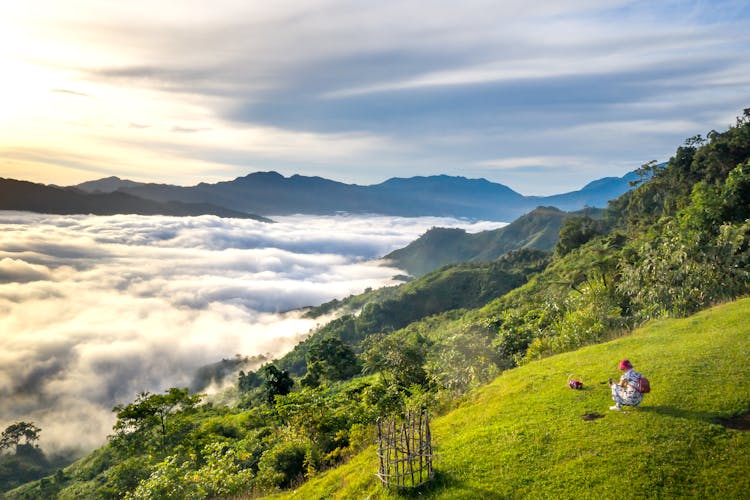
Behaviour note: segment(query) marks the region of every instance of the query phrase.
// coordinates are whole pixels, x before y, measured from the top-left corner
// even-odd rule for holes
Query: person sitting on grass
[[[614,383],[610,377],[609,381],[613,399],[616,405],[610,407],[610,410],[621,411],[623,406],[637,406],[642,402],[644,395],[638,391],[638,381],[641,375],[633,369],[631,362],[626,359],[622,359],[619,364],[619,370],[624,372],[620,379],[619,383]]]

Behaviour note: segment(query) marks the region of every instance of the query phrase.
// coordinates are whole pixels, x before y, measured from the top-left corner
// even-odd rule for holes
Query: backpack
[[[648,379],[644,376],[640,375],[638,379],[636,390],[640,393],[642,394],[649,393],[650,391],[650,383]]]

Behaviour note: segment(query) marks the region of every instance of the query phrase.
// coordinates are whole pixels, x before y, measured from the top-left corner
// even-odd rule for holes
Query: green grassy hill
[[[558,355],[506,371],[492,383],[470,394],[456,409],[433,421],[432,428],[436,454],[436,477],[429,489],[410,495],[384,490],[375,476],[377,464],[374,447],[370,447],[345,464],[315,478],[294,491],[282,493],[278,498],[384,498],[425,495],[435,498],[746,498],[750,497],[750,433],[725,427],[720,421],[748,413],[750,401],[750,298],[704,311],[687,319],[654,321],[630,335],[605,343]],[[617,377],[616,362],[626,356],[652,381],[652,390],[639,409],[631,409],[618,413],[607,410],[611,402],[606,382],[609,377]],[[582,391],[570,390],[565,383],[571,373],[582,375],[585,385]],[[602,414],[602,418],[583,420],[583,414]]]

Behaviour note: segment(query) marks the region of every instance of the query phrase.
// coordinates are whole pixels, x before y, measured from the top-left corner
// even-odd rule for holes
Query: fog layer
[[[132,401],[139,391],[161,391],[172,386],[187,386],[198,367],[237,354],[278,356],[288,350],[316,325],[315,320],[303,319],[295,309],[392,283],[391,278],[400,272],[372,260],[409,243],[433,225],[463,227],[473,231],[498,227],[497,223],[471,223],[449,219],[345,216],[314,217],[298,216],[277,218],[278,224],[212,217],[64,216],[0,212],[0,428],[17,419],[32,420],[43,428],[41,444],[46,450],[69,449],[87,450],[102,444],[114,421],[112,406]]]

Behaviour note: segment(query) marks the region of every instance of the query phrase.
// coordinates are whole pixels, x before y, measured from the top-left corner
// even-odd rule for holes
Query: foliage
[[[427,354],[426,373],[427,377],[450,395],[454,396],[466,393],[470,389],[490,380],[499,374],[502,365],[496,351],[492,347],[492,337],[473,329],[465,332],[457,332],[438,343],[434,349],[430,349]]]
[[[0,452],[7,449],[14,448],[14,449],[21,445],[21,439],[23,439],[25,445],[33,445],[38,440],[41,429],[33,423],[21,421],[10,425],[0,435]]]
[[[341,306],[345,312],[355,305],[361,306],[360,314],[347,314],[328,323],[307,340],[297,345],[294,350],[278,361],[277,366],[297,376],[303,376],[308,370],[306,362],[307,352],[320,338],[335,338],[352,347],[354,353],[364,350],[361,344],[368,336],[392,332],[434,315],[453,310],[479,307],[521,285],[532,275],[545,269],[549,262],[549,254],[535,249],[523,249],[511,252],[492,262],[486,263],[465,263],[445,267],[416,280],[397,287],[389,287],[386,293],[367,292],[361,297],[347,299]]]
[[[152,448],[159,445],[164,450],[171,438],[178,439],[180,434],[185,430],[178,425],[172,425],[171,417],[173,414],[194,411],[201,399],[201,395],[190,395],[188,389],[169,388],[164,394],[151,394],[147,392],[140,393],[134,402],[128,405],[118,405],[112,411],[116,413],[117,421],[114,427],[115,435],[113,441],[114,445],[128,448],[139,447]]]
[[[305,460],[308,453],[307,447],[302,443],[291,441],[286,441],[279,443],[264,454],[259,464],[259,468],[257,482],[260,487],[266,489],[271,489],[289,487],[293,482],[302,480],[303,474],[302,472],[305,468]]]
[[[414,275],[420,277],[446,265],[467,262],[490,262],[498,259],[512,251],[526,248],[544,251],[551,251],[556,244],[563,221],[572,214],[553,207],[538,207],[502,228],[471,234],[459,229],[433,228],[403,249],[396,250],[385,257],[401,269],[405,269]],[[576,214],[594,216],[600,212],[595,209],[586,209]]]
[[[372,337],[362,357],[366,373],[379,373],[387,383],[403,388],[418,385],[422,386],[427,384],[427,375],[424,369],[424,365],[426,358],[428,340],[418,332],[413,333],[405,330],[397,334],[380,337]]]
[[[529,344],[523,361],[539,358],[547,354],[569,351],[588,344],[600,342],[606,333],[620,326],[621,311],[612,298],[610,289],[600,280],[586,282],[576,293],[570,293],[565,301],[561,305],[562,309],[548,327]]]
[[[179,456],[173,455],[155,465],[149,477],[141,481],[133,491],[126,494],[124,498],[133,500],[157,498],[181,500],[188,499],[219,498],[238,494],[251,488],[253,475],[251,471],[240,467],[243,456],[230,447],[219,441],[206,446],[202,453],[205,463],[197,469],[191,461],[181,461]]]
[[[449,498],[617,498],[625,491],[634,498],[747,498],[750,487],[746,458],[750,452],[750,434],[718,425],[720,420],[748,413],[750,397],[750,365],[745,361],[750,344],[750,298],[709,310],[687,319],[651,322],[644,328],[614,341],[551,357],[511,369],[461,402],[456,409],[431,421],[432,438],[439,450],[435,482],[408,497]],[[379,465],[372,446],[340,467],[327,471],[295,489],[273,498],[364,498],[379,499],[407,497],[401,493],[383,488],[373,473]],[[617,374],[617,360],[626,356],[651,379],[653,389],[637,411],[608,412],[611,399],[605,380]],[[572,392],[565,383],[570,373],[581,374],[585,389]],[[700,377],[700,383],[685,391],[685,383]],[[584,414],[597,414],[603,417],[592,421],[582,420]]]
[[[288,394],[295,383],[286,370],[280,370],[271,364],[272,365],[265,365],[263,370],[266,380],[264,385],[264,389],[266,397],[266,401],[271,405],[273,405],[276,396],[282,396]]]
[[[634,305],[638,307],[640,316],[644,318],[667,316],[680,316],[693,312],[724,298],[730,298],[747,286],[747,272],[736,267],[738,273],[732,272],[731,261],[734,253],[731,247],[726,245],[709,247],[702,245],[697,237],[688,239],[674,230],[668,230],[656,240],[641,243],[634,254],[635,258],[632,262],[624,261],[622,271],[623,279],[619,286],[620,290],[631,297]]]
[[[238,378],[238,387],[241,392],[247,392],[259,387],[263,385],[263,379],[259,373],[257,372],[250,371],[246,373],[242,370],[240,370]]]
[[[52,465],[43,452],[36,444],[42,430],[32,422],[19,421],[8,426],[0,435],[0,497],[2,492],[16,487],[26,482],[35,480],[51,473],[54,469]]]
[[[588,216],[570,217],[565,220],[559,234],[559,238],[554,250],[555,254],[559,256],[563,256],[594,238],[605,233],[605,226],[603,220],[596,220]]]
[[[351,378],[361,371],[360,362],[351,348],[335,337],[328,337],[312,345],[307,352],[307,373],[301,381],[302,385],[317,386],[322,381],[329,381],[334,382]]]

